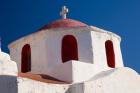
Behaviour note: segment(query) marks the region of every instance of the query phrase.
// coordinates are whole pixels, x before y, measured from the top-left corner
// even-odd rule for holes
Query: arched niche
[[[107,62],[108,66],[112,68],[115,68],[115,55],[114,51],[113,42],[111,40],[107,40],[105,43],[106,54]]]
[[[77,41],[75,37],[71,35],[67,35],[63,37],[62,42],[62,62],[64,63],[70,60],[78,60],[78,52]]]
[[[23,46],[21,56],[21,72],[25,73],[31,71],[31,48],[29,44],[27,44]]]

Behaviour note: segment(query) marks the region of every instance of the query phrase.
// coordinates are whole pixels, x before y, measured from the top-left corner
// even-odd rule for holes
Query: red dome
[[[80,27],[87,26],[87,25],[79,21],[74,20],[70,19],[61,19],[59,20],[58,20],[46,25],[42,28],[40,30],[48,29],[57,28],[61,28],[74,27]]]

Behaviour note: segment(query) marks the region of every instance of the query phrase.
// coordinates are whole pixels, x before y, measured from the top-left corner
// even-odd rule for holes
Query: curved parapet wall
[[[132,69],[130,68],[123,67],[121,68],[113,69],[111,70],[102,72],[95,76],[89,81],[85,82],[84,86],[85,92],[86,93],[140,93],[140,88],[139,90],[140,82],[140,77],[138,73]]]
[[[17,71],[18,73],[17,69],[17,66],[15,62],[11,60],[9,55],[3,52],[0,52],[0,75],[8,75],[17,76]]]

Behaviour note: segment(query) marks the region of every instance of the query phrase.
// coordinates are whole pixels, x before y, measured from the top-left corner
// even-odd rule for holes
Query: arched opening
[[[78,54],[77,41],[74,36],[70,35],[67,35],[63,37],[62,44],[62,61],[63,63],[70,60],[78,60]]]
[[[109,40],[105,42],[106,53],[107,61],[108,66],[112,68],[115,68],[115,58],[114,49],[112,41]]]
[[[25,44],[27,45],[24,45],[22,49],[21,62],[21,72],[25,73],[31,71],[31,49],[29,44]]]

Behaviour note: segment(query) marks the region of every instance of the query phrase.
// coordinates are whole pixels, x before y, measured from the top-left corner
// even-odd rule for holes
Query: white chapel
[[[76,20],[67,18],[68,9],[65,5],[60,13],[60,15],[63,17],[44,26],[37,31],[29,35],[23,37],[13,42],[8,45],[10,52],[10,56],[7,55],[9,61],[5,61],[8,59],[2,59],[2,53],[4,52],[0,52],[0,62],[12,62],[11,68],[7,66],[5,69],[12,69],[12,71],[6,70],[5,74],[10,76],[14,76],[16,80],[14,81],[7,77],[6,83],[2,81],[5,85],[9,85],[8,80],[13,81],[11,82],[16,82],[17,85],[14,85],[16,89],[15,90],[11,90],[6,87],[2,88],[0,84],[0,90],[7,91],[11,91],[11,93],[136,93],[140,93],[140,78],[139,74],[132,69],[127,67],[124,67],[122,55],[120,45],[121,41],[121,37],[114,33],[92,26]],[[2,92],[5,93],[10,93],[10,92]],[[3,72],[2,68],[0,72]]]

